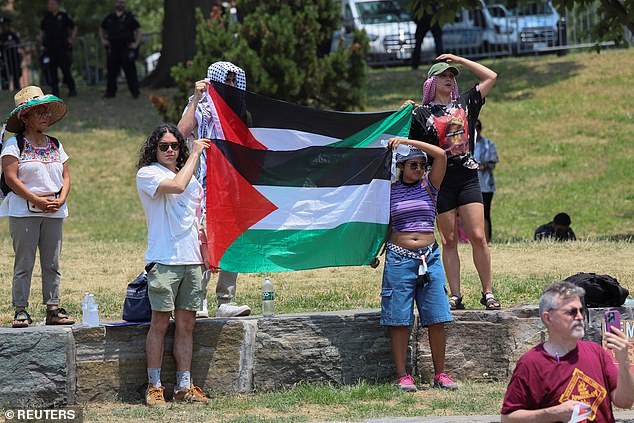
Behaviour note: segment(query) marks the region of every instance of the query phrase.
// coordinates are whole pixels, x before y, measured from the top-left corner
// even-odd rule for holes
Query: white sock
[[[156,387],[161,387],[160,375],[161,369],[162,368],[147,368],[148,380],[150,384]]]
[[[176,374],[176,379],[177,379],[175,387],[175,392],[184,389],[190,389],[191,387],[191,376],[190,371],[177,371]]]

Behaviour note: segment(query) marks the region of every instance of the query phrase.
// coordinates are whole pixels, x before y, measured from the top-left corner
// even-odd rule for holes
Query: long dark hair
[[[189,152],[184,138],[176,126],[167,122],[156,127],[152,133],[143,144],[140,150],[139,160],[137,165],[137,169],[150,165],[153,163],[157,162],[157,155],[158,143],[167,132],[171,133],[177,140],[179,145],[179,150],[176,165],[177,169],[179,170],[183,167],[189,156]]]

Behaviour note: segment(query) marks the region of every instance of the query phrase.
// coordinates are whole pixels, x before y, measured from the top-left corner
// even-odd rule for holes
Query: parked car
[[[489,10],[493,12],[495,24],[506,31],[513,46],[514,52],[529,52],[542,51],[567,45],[566,26],[565,19],[561,17],[549,1],[534,1],[514,3],[510,0],[507,4],[498,3],[488,6]]]
[[[331,48],[335,49],[339,43],[349,44],[351,40],[351,32],[356,29],[365,31],[369,39],[370,50],[368,59],[369,63],[384,63],[390,61],[404,61],[410,59],[415,45],[415,35],[416,25],[411,19],[410,14],[394,0],[341,0],[343,21],[342,29],[336,32],[333,36]],[[421,49],[424,52],[433,52],[433,38],[426,38]]]

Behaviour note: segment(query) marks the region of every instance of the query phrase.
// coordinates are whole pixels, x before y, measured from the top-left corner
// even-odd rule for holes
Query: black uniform
[[[22,57],[19,53],[17,46],[20,42],[19,36],[14,32],[9,30],[4,32],[0,32],[0,77],[2,89],[9,90],[9,81],[13,80],[13,90],[20,90],[21,65]],[[2,22],[1,17],[0,22]]]
[[[101,26],[110,45],[107,51],[107,82],[106,97],[115,97],[117,88],[117,78],[122,67],[126,76],[128,87],[133,97],[137,98],[140,94],[137,74],[134,62],[137,56],[137,49],[132,49],[128,46],[135,41],[135,32],[141,26],[136,18],[132,13],[125,11],[119,17],[116,13],[112,13],[103,20]]]
[[[72,76],[71,70],[72,56],[72,45],[69,41],[71,33],[75,26],[75,24],[69,14],[61,11],[54,15],[50,12],[46,12],[41,23],[41,29],[44,35],[43,41],[44,49],[42,60],[43,69],[45,77],[54,95],[59,96],[59,90],[58,67],[62,70],[64,83],[68,86],[70,97],[76,94],[75,82]]]

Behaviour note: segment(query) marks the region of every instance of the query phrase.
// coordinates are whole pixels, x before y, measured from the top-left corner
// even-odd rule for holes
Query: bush
[[[166,117],[171,120],[177,121],[188,98],[192,93],[194,82],[205,77],[207,68],[211,63],[221,60],[229,61],[243,68],[247,75],[247,87],[249,91],[299,104],[322,108],[341,110],[362,110],[365,106],[365,87],[367,83],[367,68],[366,59],[368,47],[367,39],[363,33],[354,33],[352,45],[347,46],[340,42],[338,49],[330,52],[331,35],[338,29],[340,10],[338,4],[332,0],[316,0],[312,2],[292,2],[243,0],[237,5],[244,18],[242,22],[231,22],[227,15],[224,20],[211,23],[198,11],[196,40],[197,52],[189,65],[177,65],[171,70],[178,87],[178,93],[174,100],[175,106],[170,109]]]

